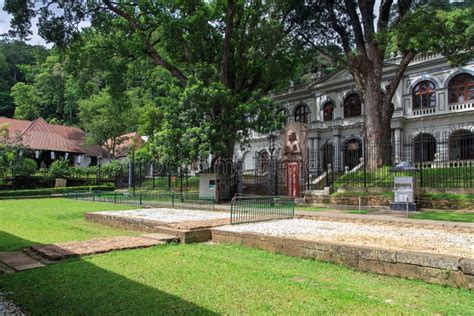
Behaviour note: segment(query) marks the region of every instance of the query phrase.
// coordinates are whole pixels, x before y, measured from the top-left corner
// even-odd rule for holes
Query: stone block
[[[474,275],[474,259],[470,258],[463,258],[459,263],[461,270],[466,274]]]
[[[453,271],[457,271],[459,268],[459,259],[461,258],[456,257],[437,254],[432,254],[416,252],[397,252],[397,262],[421,266],[438,268],[441,269],[445,269]]]

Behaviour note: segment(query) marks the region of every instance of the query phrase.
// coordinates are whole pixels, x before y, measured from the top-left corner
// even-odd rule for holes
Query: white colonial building
[[[408,160],[434,164],[437,160],[450,161],[474,160],[474,60],[463,66],[451,66],[446,58],[438,54],[418,55],[410,64],[398,88],[393,100],[395,111],[391,122],[394,160]],[[315,176],[329,164],[336,170],[346,171],[354,168],[362,162],[362,140],[361,130],[364,120],[365,110],[355,90],[355,84],[350,74],[345,71],[340,71],[308,83],[289,87],[283,90],[274,92],[271,96],[288,118],[288,122],[299,121],[308,123],[308,138],[306,144],[308,150],[309,172]],[[244,171],[259,169],[258,164],[267,163],[270,156],[268,135],[254,133],[249,146],[245,148],[236,147],[236,158],[242,159]],[[399,58],[395,57],[387,60],[383,78],[388,81],[394,73]],[[273,155],[279,155],[278,147]]]

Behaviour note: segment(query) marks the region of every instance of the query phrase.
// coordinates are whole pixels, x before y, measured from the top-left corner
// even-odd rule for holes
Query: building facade
[[[416,56],[407,69],[393,99],[395,111],[391,120],[393,161],[407,160],[427,164],[434,166],[436,161],[441,159],[459,163],[474,160],[474,60],[463,66],[451,66],[445,57],[438,54],[428,54]],[[272,93],[271,97],[279,106],[279,112],[284,113],[288,122],[297,121],[308,123],[308,137],[306,142],[308,167],[310,175],[318,175],[329,167],[334,170],[349,171],[363,164],[363,155],[370,155],[370,152],[363,153],[364,143],[362,132],[365,110],[356,91],[355,84],[350,74],[344,70],[316,80]],[[242,160],[243,171],[249,171],[261,168],[271,156],[280,156],[280,145],[276,143],[276,149],[271,148],[268,135],[254,133],[249,146],[243,148],[236,146],[236,158]],[[399,58],[386,59],[383,88],[393,75]]]

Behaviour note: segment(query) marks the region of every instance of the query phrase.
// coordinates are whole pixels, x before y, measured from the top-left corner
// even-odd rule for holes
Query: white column
[[[396,163],[400,162],[401,158],[401,150],[402,146],[401,135],[401,130],[400,128],[396,128],[395,130],[394,128],[394,149],[395,163]]]

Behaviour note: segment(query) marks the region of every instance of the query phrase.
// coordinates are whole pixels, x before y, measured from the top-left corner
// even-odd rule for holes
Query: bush
[[[122,169],[122,165],[120,161],[116,160],[113,160],[109,163],[101,166],[101,177],[108,178],[113,178],[117,176],[121,170]]]
[[[100,187],[96,186],[89,186],[71,187],[49,188],[40,189],[22,190],[12,190],[0,191],[0,198],[8,198],[36,196],[47,196],[55,194],[62,194],[70,192],[83,191],[94,191],[98,190],[103,191],[112,191],[116,188],[113,186],[101,186]]]
[[[38,169],[37,164],[33,159],[29,158],[24,158],[20,160],[14,165],[13,171],[15,176],[21,176],[25,177],[30,176],[36,173]]]
[[[69,165],[69,161],[62,158],[59,159],[54,161],[51,165],[48,171],[49,175],[50,176],[56,178],[63,178],[68,176],[71,172],[71,168]]]

